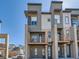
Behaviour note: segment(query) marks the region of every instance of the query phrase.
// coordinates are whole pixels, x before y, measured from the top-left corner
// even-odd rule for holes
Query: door
[[[31,57],[32,58],[38,58],[36,59],[40,58],[44,59],[45,57],[45,48],[42,46],[34,46],[36,47],[31,47],[31,53],[30,51]]]

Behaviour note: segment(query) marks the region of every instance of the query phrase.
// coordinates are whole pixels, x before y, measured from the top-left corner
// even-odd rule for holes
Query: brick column
[[[67,58],[67,55],[66,44],[64,44],[64,57]]]
[[[28,25],[25,25],[25,54],[24,59],[29,59],[30,57],[30,50],[29,52],[30,49],[28,44],[30,41],[30,34],[28,30],[29,30]]]
[[[45,34],[45,43],[49,42],[48,41],[48,31],[46,29]]]
[[[5,56],[5,59],[8,59],[8,54],[9,42],[9,36],[6,37],[8,38],[5,38],[6,49],[5,54],[6,52]]]
[[[47,45],[45,47],[45,58],[48,59],[48,54],[47,51],[48,53]]]
[[[48,59],[48,46],[49,45],[45,45],[45,59]],[[45,43],[47,44],[48,40],[48,31],[46,29],[45,34]]]
[[[57,32],[57,25],[54,25],[54,29],[53,27],[52,32],[53,37],[52,35],[53,43],[52,48],[53,52],[52,50],[53,55],[52,58],[54,59],[58,59],[58,45]]]
[[[77,37],[77,29],[75,24],[74,26],[74,39],[73,46],[74,58],[77,59],[78,59],[78,48]]]

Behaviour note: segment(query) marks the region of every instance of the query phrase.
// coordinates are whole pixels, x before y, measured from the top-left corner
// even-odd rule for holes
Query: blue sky
[[[24,14],[24,10],[27,10],[27,3],[42,3],[43,4],[42,7],[42,11],[49,11],[50,4],[52,0],[0,0],[0,19],[1,19],[3,23],[2,24],[2,33],[8,33],[10,38],[9,37],[9,41],[10,43],[18,45],[19,44],[24,44],[25,37],[24,32],[25,34],[24,30],[24,28],[26,21],[25,23],[26,18]],[[71,7],[72,9],[72,7],[77,8],[79,8],[79,3],[78,5],[79,1],[77,0],[63,0],[64,3],[63,4],[64,9],[66,7],[67,8]]]

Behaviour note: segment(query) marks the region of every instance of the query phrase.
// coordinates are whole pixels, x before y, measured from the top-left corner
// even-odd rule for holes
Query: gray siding
[[[28,5],[28,10],[31,11],[41,11],[41,6],[39,5],[40,6],[36,5]]]
[[[37,11],[37,16],[36,14],[37,18],[37,25],[33,26],[29,25],[30,32],[32,30],[41,30],[41,5],[28,5],[28,10],[31,11]],[[28,20],[29,20],[29,19],[28,18]]]

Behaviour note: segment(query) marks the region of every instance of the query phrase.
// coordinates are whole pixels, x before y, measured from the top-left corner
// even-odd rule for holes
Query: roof
[[[64,10],[79,10],[79,8],[67,8]]]
[[[41,14],[51,14],[51,12],[41,12]]]
[[[64,3],[61,1],[52,1],[52,3]]]
[[[68,10],[64,10],[63,12],[71,13],[70,12],[72,11]]]
[[[43,5],[40,3],[28,3],[28,5]]]

